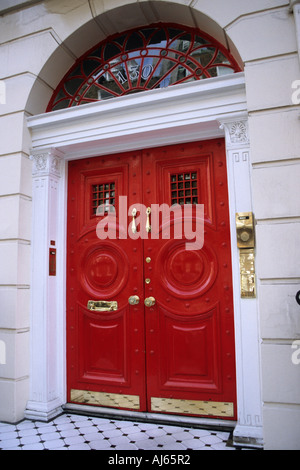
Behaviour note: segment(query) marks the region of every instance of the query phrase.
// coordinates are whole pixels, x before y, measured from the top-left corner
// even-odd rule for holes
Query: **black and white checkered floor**
[[[216,431],[171,425],[146,423],[77,415],[68,412],[47,423],[25,420],[15,425],[0,423],[0,450],[124,450],[154,450],[158,451],[171,450],[237,450],[231,445],[230,432]]]

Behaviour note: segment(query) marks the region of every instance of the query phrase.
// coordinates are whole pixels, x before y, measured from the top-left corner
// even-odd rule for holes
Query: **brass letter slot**
[[[256,296],[255,268],[254,249],[240,249],[240,270],[241,292],[241,298],[255,298]]]
[[[115,301],[97,301],[90,300],[88,303],[87,308],[92,311],[106,312],[107,311],[114,311],[118,309],[118,303]]]
[[[236,216],[237,245],[239,249],[240,267],[241,298],[255,298],[256,296],[255,262],[255,254],[254,250],[255,246],[254,219],[253,215],[250,211],[249,213],[237,213]]]

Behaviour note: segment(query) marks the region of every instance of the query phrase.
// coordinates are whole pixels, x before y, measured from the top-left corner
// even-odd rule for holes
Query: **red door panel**
[[[232,281],[228,201],[225,150],[223,140],[205,142],[174,146],[120,155],[87,159],[70,163],[69,167],[67,296],[68,360],[68,388],[70,401],[137,410],[220,417],[234,419],[236,409]],[[164,204],[169,208],[174,204],[189,205],[191,228],[197,228],[196,204],[204,204],[204,247],[186,250],[186,243],[192,241],[178,235],[178,228],[185,229],[181,219],[172,215],[170,222],[153,209],[156,203],[156,208]],[[117,239],[105,238],[99,239],[96,231],[97,225],[103,218],[96,215],[96,208],[101,204],[114,206],[116,211]],[[130,206],[139,207],[152,208],[150,219],[152,230],[146,237],[145,227],[141,227],[144,237],[129,238],[127,228],[131,231],[132,213],[127,211]],[[98,311],[87,307],[89,301],[117,302],[117,309],[112,311]],[[127,299],[135,294],[141,301],[135,305],[130,305]],[[119,204],[119,196],[128,196],[127,209]],[[155,305],[145,307],[144,300],[155,297]],[[144,213],[141,224],[145,224],[146,218]]]
[[[144,314],[143,304],[132,306],[128,305],[128,297],[141,292],[143,288],[143,276],[137,276],[137,270],[141,263],[142,240],[125,240],[99,239],[96,231],[97,225],[103,217],[96,216],[95,209],[101,204],[110,204],[115,206],[118,215],[118,197],[127,193],[131,204],[131,194],[128,187],[135,188],[136,192],[140,191],[140,185],[136,185],[133,179],[139,176],[140,168],[134,155],[120,155],[115,157],[89,159],[70,163],[69,168],[68,237],[68,277],[67,284],[68,378],[69,400],[76,401],[76,391],[97,392],[101,395],[94,395],[98,404],[111,406],[108,395],[116,400],[117,405],[127,408],[126,402],[118,400],[118,396],[138,397],[138,406],[135,401],[135,409],[145,409]],[[115,301],[119,304],[117,310],[105,312],[87,309],[88,301]]]
[[[158,307],[158,315],[160,318],[159,331],[160,343],[159,354],[162,358],[161,363],[162,373],[161,378],[162,388],[166,390],[176,390],[181,389],[192,392],[201,390],[218,391],[220,386],[217,366],[219,361],[218,340],[216,333],[218,329],[217,323],[219,316],[218,308],[215,308],[203,315],[197,315],[187,318],[182,319],[177,315],[173,315],[169,312]]]
[[[144,171],[144,200],[146,205],[165,203],[169,205],[173,203],[182,204],[196,203],[205,205],[204,245],[200,250],[186,251],[186,239],[156,240],[145,240],[145,253],[151,255],[152,264],[145,264],[145,277],[151,278],[151,283],[145,287],[145,297],[152,296],[157,300],[155,306],[146,310],[146,314],[148,393],[148,406],[151,410],[154,397],[176,400],[226,402],[235,403],[235,364],[232,283],[229,221],[225,151],[223,141],[211,141],[206,143],[175,146],[146,152]]]

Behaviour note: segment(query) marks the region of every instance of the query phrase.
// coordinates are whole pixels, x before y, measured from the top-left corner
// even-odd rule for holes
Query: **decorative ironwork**
[[[51,111],[103,100],[141,91],[162,88],[186,82],[215,77],[240,71],[238,64],[228,50],[211,37],[195,29],[167,24],[160,24],[137,29],[111,37],[98,45],[78,60],[59,85],[50,102],[47,111]]]

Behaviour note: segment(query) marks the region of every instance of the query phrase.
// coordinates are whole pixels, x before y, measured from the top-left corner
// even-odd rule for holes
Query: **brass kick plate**
[[[77,390],[71,389],[71,401],[73,402],[91,405],[97,405],[107,407],[122,408],[126,408],[135,410],[140,408],[140,401],[139,396],[130,395],[112,394],[107,393],[103,392],[98,392],[81,390]]]
[[[88,300],[87,308],[92,311],[99,311],[103,312],[108,311],[114,311],[118,309],[118,303],[115,301],[101,301],[103,300],[98,301],[90,300],[89,302]]]
[[[202,401],[164,398],[159,398],[151,397],[151,411],[156,412],[156,411],[161,412],[184,414],[200,415],[220,417],[234,417],[234,407],[233,403],[225,402]]]

